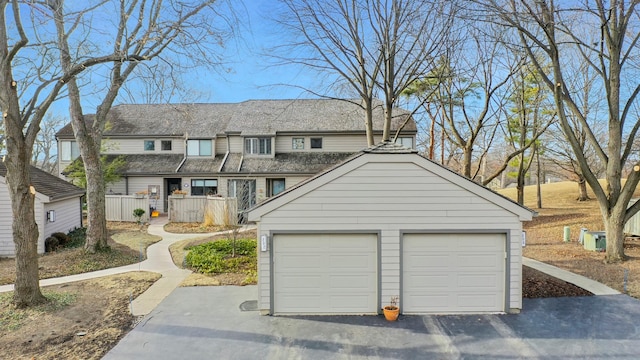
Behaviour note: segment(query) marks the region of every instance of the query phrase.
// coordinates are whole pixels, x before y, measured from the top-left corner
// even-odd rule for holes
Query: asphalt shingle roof
[[[126,104],[113,107],[110,111],[108,125],[104,133],[104,137],[115,136],[182,136],[187,135],[191,138],[211,138],[226,132],[235,132],[244,135],[269,135],[278,132],[337,132],[364,131],[364,110],[356,104],[358,100],[349,101],[328,99],[295,99],[293,100],[251,100],[239,103],[181,104]],[[381,101],[376,101],[374,112],[374,131],[383,131],[383,109]],[[396,130],[410,114],[407,110],[395,109],[391,128]],[[68,124],[57,133],[58,137],[69,138],[73,136],[72,125]],[[416,123],[410,120],[404,129],[408,131],[416,131]],[[94,115],[87,115],[86,119],[91,122]]]
[[[302,153],[283,153],[277,154],[272,158],[245,157],[242,163],[241,172],[246,173],[305,173],[314,174],[343,161],[354,154],[352,153],[343,153],[321,152],[315,153],[306,152]]]
[[[30,174],[32,183],[37,192],[49,197],[52,200],[60,199],[75,196],[79,196],[84,195],[85,190],[53,175],[39,169],[31,165],[30,170]],[[0,162],[0,176],[6,177],[7,170],[4,163]]]

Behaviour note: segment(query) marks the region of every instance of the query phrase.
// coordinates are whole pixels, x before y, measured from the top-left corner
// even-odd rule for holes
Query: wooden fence
[[[237,198],[232,198],[193,196],[169,196],[169,208],[168,219],[172,222],[192,222],[207,223],[215,225],[237,225]]]
[[[133,210],[139,208],[145,210],[145,212],[141,219],[141,221],[145,222],[149,220],[149,200],[147,196],[141,197],[134,195],[106,195],[105,199],[106,217],[107,221],[125,221],[134,222],[138,220],[133,215]]]

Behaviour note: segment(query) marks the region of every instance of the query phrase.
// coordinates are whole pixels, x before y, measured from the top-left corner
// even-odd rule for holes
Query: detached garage
[[[532,220],[532,211],[419,155],[413,150],[390,143],[384,143],[367,149],[338,165],[258,205],[249,212],[249,219],[257,223],[260,240],[258,266],[259,307],[263,314],[377,314],[392,296],[399,296],[401,312],[407,314],[443,313],[480,313],[517,312],[522,306],[521,286],[522,282],[522,221]]]

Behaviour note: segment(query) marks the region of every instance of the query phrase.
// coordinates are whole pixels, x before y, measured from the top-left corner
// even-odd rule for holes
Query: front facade
[[[489,313],[516,312],[522,307],[522,221],[532,220],[532,212],[482,186],[452,172],[406,148],[393,144],[383,144],[365,150],[342,163],[253,208],[249,213],[249,220],[258,223],[259,250],[258,269],[258,304],[263,314],[375,314],[395,296],[399,296],[401,312],[405,314],[444,313]]]
[[[35,195],[34,210],[39,234],[37,250],[40,255],[45,252],[45,239],[55,232],[61,232],[66,233],[76,228],[82,227],[82,204],[81,199],[85,191],[57,177],[31,166],[31,180],[36,191]],[[0,257],[15,257],[15,246],[13,240],[12,221],[13,217],[8,186],[6,182],[6,168],[0,162]]]
[[[217,194],[239,198],[240,209],[246,209],[349,157],[367,146],[364,128],[364,112],[358,105],[346,101],[317,99],[313,100],[256,100],[233,104],[119,105],[110,110],[109,124],[104,135],[103,148],[110,157],[122,156],[126,162],[121,181],[107,186],[107,193],[128,195],[143,191],[155,195],[151,206],[162,212],[167,212],[167,198],[176,188],[194,196]],[[59,167],[62,171],[80,155],[69,124],[56,135],[58,141]],[[409,147],[415,147],[416,126],[411,118],[396,140]],[[378,141],[382,135],[383,107],[378,107],[374,113],[374,132]],[[398,108],[391,129],[397,129],[410,114]]]

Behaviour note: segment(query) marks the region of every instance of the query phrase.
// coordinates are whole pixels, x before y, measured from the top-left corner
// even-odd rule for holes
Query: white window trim
[[[268,156],[273,154],[273,144],[274,142],[272,137],[245,137],[244,140],[244,152],[246,155],[263,156]],[[261,148],[262,142],[268,143],[268,148],[266,152],[262,153],[260,152]]]

